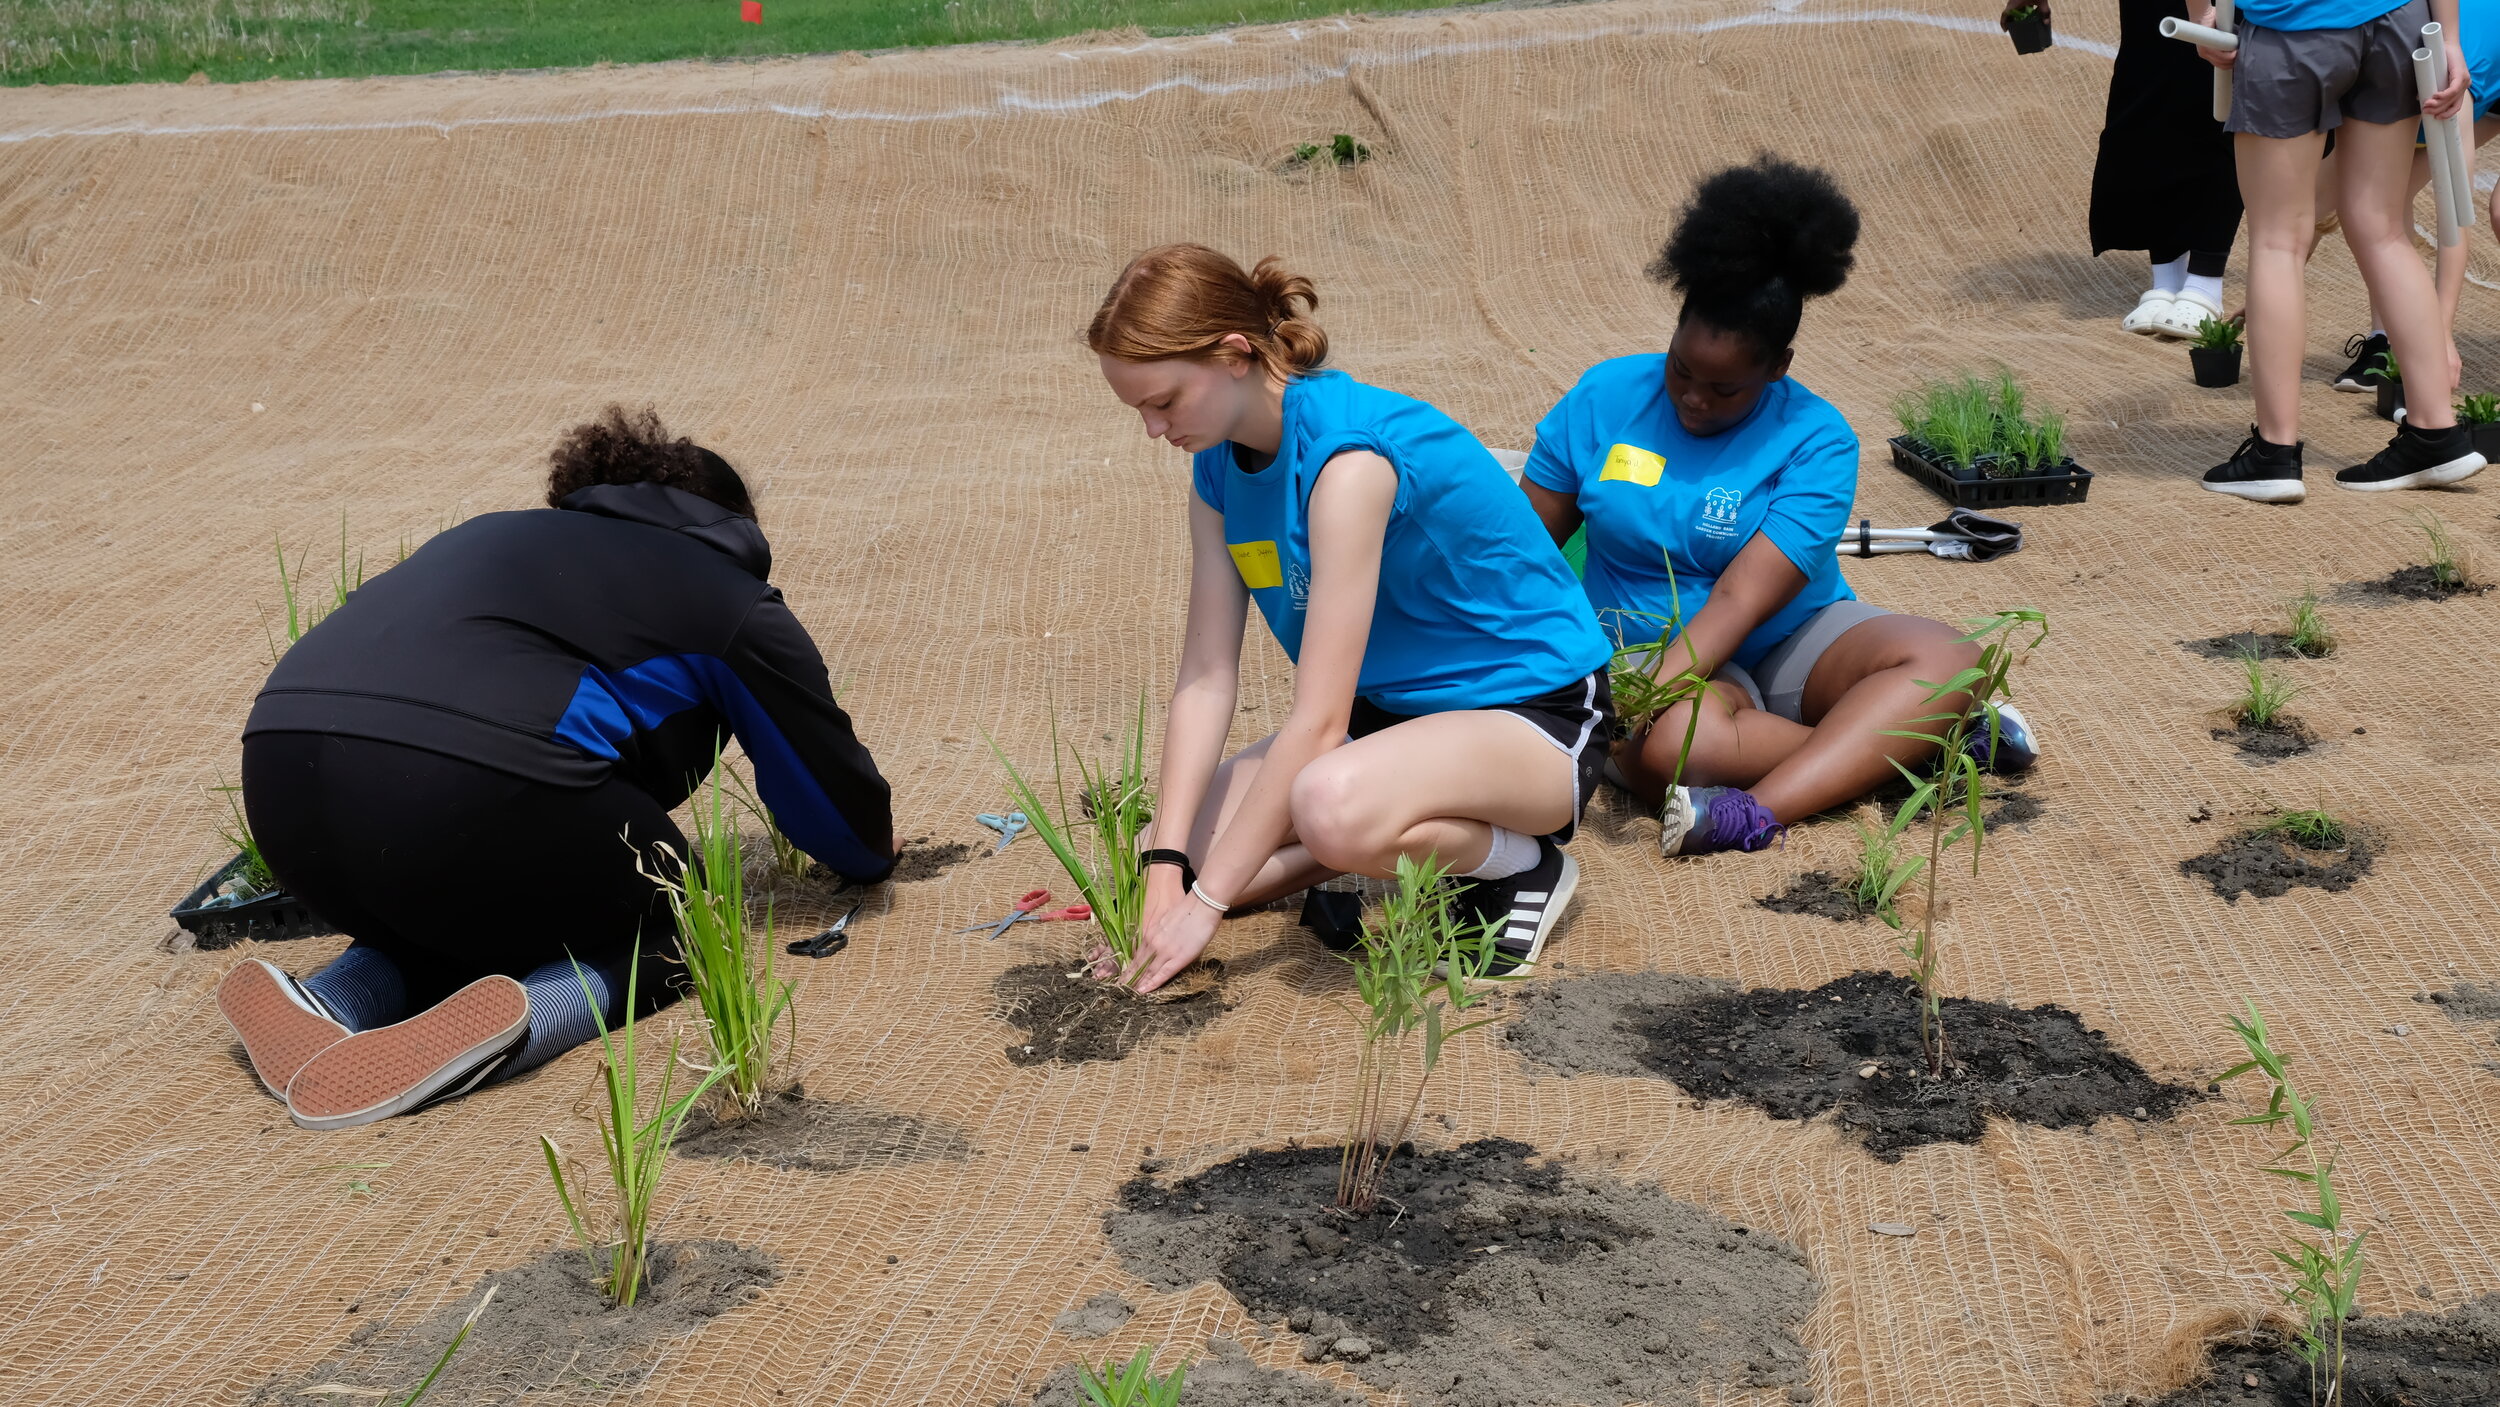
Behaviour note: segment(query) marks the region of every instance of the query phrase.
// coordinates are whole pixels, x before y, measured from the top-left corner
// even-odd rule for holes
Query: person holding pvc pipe
[[[1692,671],[1710,681],[1700,700],[1677,704],[1613,750],[1611,778],[1662,811],[1661,850],[1669,856],[1764,848],[1791,823],[1868,793],[1935,749],[1898,731],[1932,731],[1931,681],[1955,679],[1980,653],[1954,626],[1857,601],[1836,559],[1858,483],[1859,441],[1839,411],[1788,376],[1805,299],[1837,290],[1852,266],[1859,214],[1826,173],[1767,157],[1704,179],[1649,274],[1682,294],[1667,348],[1594,365],[1539,424],[1521,486],[1557,544],[1586,526],[1586,596],[1624,646],[1656,640],[1670,620],[1679,631],[1649,662],[1661,679]],[[2038,750],[2019,713],[2008,709],[1993,744],[1983,728],[1974,749],[2003,771],[2030,766]]]
[[[2457,0],[2242,0],[2231,33],[2213,31],[2214,9],[2200,3],[2192,25],[2165,22],[2165,32],[2189,40],[2228,78],[2229,119],[2250,233],[2248,332],[2257,419],[2236,452],[2202,476],[2205,489],[2259,502],[2296,503],[2305,497],[2298,397],[2306,332],[2304,266],[2316,233],[2320,171],[2327,134],[2333,133],[2341,156],[2342,227],[2401,364],[2444,365],[2446,330],[2432,278],[2412,250],[2406,193],[2417,121],[2457,116],[2467,97],[2468,65],[2455,42]],[[2444,397],[2421,406],[2378,455],[2336,473],[2337,486],[2362,492],[2455,484],[2485,465]],[[2443,36],[2434,66],[2442,85],[2425,96],[2417,90],[2413,52],[2434,20]]]

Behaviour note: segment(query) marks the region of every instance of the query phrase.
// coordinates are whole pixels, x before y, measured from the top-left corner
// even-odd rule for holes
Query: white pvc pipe
[[[2162,36],[2181,40],[2206,49],[2235,52],[2239,46],[2237,36],[2227,30],[2233,22],[2233,0],[2217,0],[2215,16],[2220,29],[2199,25],[2174,17],[2166,17],[2160,22],[2159,31]],[[2217,122],[2229,120],[2232,98],[2230,70],[2216,68],[2214,80],[2213,112]]]
[[[2439,247],[2456,248],[2461,238],[2459,215],[2465,203],[2457,197],[2457,143],[2451,120],[2431,117],[2425,109],[2421,119],[2436,212]],[[2434,22],[2421,29],[2424,47],[2413,50],[2412,60],[2419,98],[2426,105],[2440,87],[2440,69],[2446,62],[2446,49],[2440,38],[2440,26]]]
[[[2213,100],[2213,114],[2216,122],[2228,122],[2233,101],[2233,75],[2230,69],[2216,69],[2214,77]],[[2216,0],[2215,29],[2233,37],[2232,49],[2236,50],[2235,13],[2235,0]]]

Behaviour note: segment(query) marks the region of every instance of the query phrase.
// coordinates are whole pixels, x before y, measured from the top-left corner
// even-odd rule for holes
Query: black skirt
[[[2229,250],[2242,217],[2231,138],[2212,116],[2212,69],[2187,42],[2162,37],[2158,28],[2163,17],[2186,18],[2185,0],[2120,0],[2120,37],[2094,175],[2090,211],[2090,234],[2095,255],[2111,250]]]

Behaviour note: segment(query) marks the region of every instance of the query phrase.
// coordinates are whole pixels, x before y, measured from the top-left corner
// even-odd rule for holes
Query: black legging
[[[499,973],[517,978],[569,951],[581,956],[621,950],[639,937],[645,959],[641,998],[646,1008],[667,995],[651,964],[675,955],[674,927],[664,891],[640,871],[667,863],[657,846],[685,855],[686,839],[653,797],[620,777],[578,790],[535,782],[431,752],[373,740],[311,733],[261,733],[245,739],[241,784],[250,825],[276,878],[327,921],[397,960],[407,977],[411,1009],[421,1009],[478,977]]]

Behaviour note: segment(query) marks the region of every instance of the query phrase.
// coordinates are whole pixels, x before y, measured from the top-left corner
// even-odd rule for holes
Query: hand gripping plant
[[[1900,952],[1911,962],[1920,997],[1920,1039],[1931,1079],[1943,1076],[1949,1059],[1936,976],[1939,968],[1937,891],[1944,851],[1967,837],[1970,842],[1972,873],[1976,875],[1984,844],[1985,768],[1967,746],[1984,727],[1991,756],[2001,740],[2000,700],[2008,694],[2007,679],[2020,654],[2040,644],[2048,634],[2047,617],[2038,610],[2016,608],[1998,611],[1978,621],[1963,642],[1984,642],[1979,661],[1943,683],[1920,682],[1932,704],[1956,695],[1968,695],[1968,707],[1912,719],[1910,729],[1886,730],[1889,735],[1937,743],[1939,752],[1933,771],[1923,777],[1897,761],[1893,764],[1912,785],[1911,794],[1895,812],[1894,829],[1903,829],[1923,813],[1928,821],[1928,853],[1924,861],[1925,901],[1917,930]],[[2016,639],[2025,628],[2035,631],[2027,642]],[[1922,725],[1942,725],[1935,731],[1916,731]],[[1955,814],[1948,828],[1948,809]]]
[[[1505,914],[1478,921],[1455,912],[1456,891],[1439,861],[1402,858],[1379,920],[1364,923],[1361,945],[1345,959],[1353,965],[1364,1008],[1352,1114],[1341,1160],[1337,1205],[1357,1215],[1369,1214],[1381,1196],[1391,1158],[1408,1140],[1427,1085],[1448,1039],[1487,1023],[1484,1018],[1449,1027],[1444,1014],[1462,1012],[1483,1000],[1485,976]],[[1409,1039],[1422,1032],[1412,1089],[1401,1112],[1395,1109],[1397,1078],[1408,1063]]]
[[[1683,639],[1680,595],[1671,553],[1665,563],[1670,590],[1670,615],[1662,622],[1656,640],[1624,646],[1616,651],[1609,665],[1610,693],[1626,736],[1637,736],[1641,729],[1678,704],[1692,701],[1676,764],[1667,784],[1670,791],[1678,785],[1698,731],[1699,700],[1709,684],[1708,673],[1689,641]],[[1687,660],[1684,669],[1662,678],[1666,653],[1674,643],[1683,643]],[[1615,608],[1612,613],[1622,620],[1658,621],[1654,615]]]
[[[616,1308],[632,1308],[645,1279],[651,1223],[667,1153],[696,1104],[725,1071],[713,1066],[682,1093],[676,1091],[677,1045],[672,1041],[652,1112],[644,1114],[644,1091],[637,1051],[635,963],[629,965],[622,1026],[611,1034],[587,976],[580,977],[600,1035],[605,1102],[599,1113],[601,1144],[613,1197],[606,1220],[613,1235],[594,1235],[585,1212],[598,1215],[587,1181],[567,1175],[559,1149],[548,1136],[541,1136],[542,1153],[570,1226],[598,1265],[604,1251],[606,1264],[600,1287]]]
[[[1131,729],[1113,764],[1097,767],[1075,748],[1062,743],[1055,718],[1053,723],[1052,776],[1056,808],[1051,807],[992,739],[989,744],[1006,771],[1014,802],[1066,871],[1087,905],[1117,971],[1125,969],[1135,954],[1142,926],[1145,894],[1145,871],[1141,849],[1156,804],[1146,769],[1147,704],[1141,694]],[[1078,774],[1075,798],[1071,797],[1062,757],[1072,759]],[[1077,842],[1080,835],[1088,836],[1081,855]]]
[[[688,981],[702,1010],[725,1100],[740,1114],[754,1113],[773,1090],[773,1031],[785,1019],[796,1042],[791,983],[776,979],[769,898],[764,923],[761,971],[754,966],[748,925],[739,835],[721,783],[728,770],[716,754],[711,785],[691,809],[695,855],[690,865],[645,867],[643,872],[668,892]]]
[[[2316,1148],[2315,1098],[2300,1095],[2287,1073],[2289,1059],[2277,1050],[2260,1010],[2249,1000],[2245,1018],[2227,1018],[2250,1058],[2219,1075],[2220,1082],[2259,1072],[2272,1083],[2264,1111],[2231,1121],[2236,1126],[2290,1126],[2294,1141],[2272,1157],[2263,1169],[2303,1190],[2311,1204],[2310,1209],[2282,1209],[2284,1217],[2315,1235],[2296,1238],[2291,1249],[2270,1248],[2269,1254],[2297,1277],[2279,1291],[2284,1302],[2304,1315],[2294,1344],[2309,1368],[2312,1403],[2341,1407],[2345,1383],[2344,1323],[2355,1310],[2366,1231],[2346,1232],[2342,1206],[2332,1184],[2334,1154],[2320,1155]]]
[[[1106,1362],[1099,1373],[1090,1367],[1082,1369],[1083,1389],[1090,1407],[1179,1407],[1187,1371],[1186,1365],[1159,1376],[1152,1368],[1153,1344],[1141,1348],[1124,1364],[1116,1360]]]

